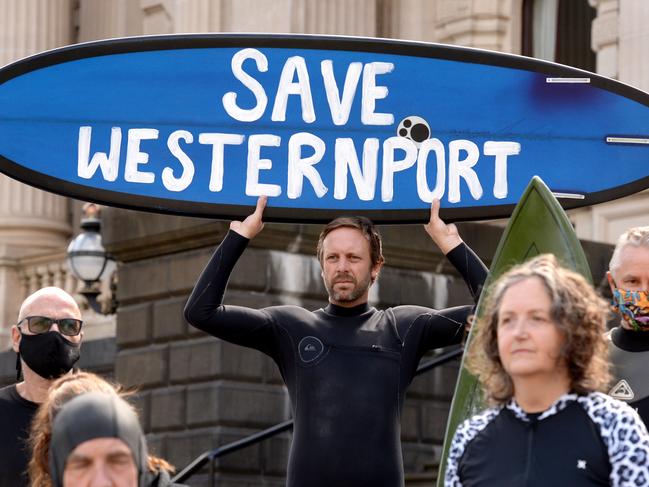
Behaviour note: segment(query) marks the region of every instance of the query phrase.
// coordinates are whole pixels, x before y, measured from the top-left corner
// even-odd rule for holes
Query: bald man
[[[0,486],[27,486],[26,466],[30,456],[26,443],[29,433],[29,426],[39,404],[44,401],[53,380],[71,371],[80,356],[80,344],[83,336],[81,315],[78,305],[70,295],[61,289],[54,287],[46,287],[29,296],[22,304],[16,325],[11,327],[13,349],[17,354],[17,383],[0,390]]]

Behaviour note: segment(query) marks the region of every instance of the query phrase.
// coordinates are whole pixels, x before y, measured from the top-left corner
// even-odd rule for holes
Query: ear
[[[611,293],[613,293],[616,287],[617,287],[614,280],[612,274],[609,272],[611,271],[607,271],[606,275],[611,291]]]
[[[19,347],[21,336],[20,332],[14,324],[11,329],[12,347],[13,351],[17,353],[19,352]]]
[[[383,264],[382,260],[373,266],[371,270],[371,279],[373,283],[378,277],[383,265]]]

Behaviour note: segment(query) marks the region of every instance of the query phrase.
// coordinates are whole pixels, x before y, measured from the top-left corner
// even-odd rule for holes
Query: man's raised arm
[[[216,250],[200,276],[184,308],[184,314],[187,321],[194,326],[210,334],[241,345],[264,349],[264,338],[258,334],[251,334],[256,330],[261,331],[260,326],[269,323],[269,316],[262,311],[238,306],[222,306],[223,298],[231,272],[250,241],[263,229],[264,224],[262,219],[267,200],[264,195],[258,199],[255,211],[242,221],[233,221],[230,225],[230,230]]]
[[[475,303],[478,301],[482,287],[489,271],[469,247],[464,243],[455,224],[446,224],[439,216],[440,202],[436,198],[432,203],[431,208],[430,221],[424,227],[426,231],[436,244],[462,276],[466,283],[471,293]]]

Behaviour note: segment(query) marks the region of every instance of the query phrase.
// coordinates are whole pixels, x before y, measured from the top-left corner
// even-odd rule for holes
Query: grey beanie
[[[148,457],[145,439],[136,413],[128,403],[115,395],[97,392],[89,392],[81,395],[69,401],[59,412],[53,422],[49,454],[50,472],[54,487],[63,487],[63,475],[68,457],[77,446],[89,440],[100,438],[117,438],[123,441],[131,450],[135,464],[138,469],[139,487],[144,487],[147,476]]]

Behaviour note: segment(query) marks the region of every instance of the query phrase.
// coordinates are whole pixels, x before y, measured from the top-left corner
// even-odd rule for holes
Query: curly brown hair
[[[112,384],[94,373],[80,371],[76,373],[65,375],[54,381],[50,387],[47,398],[40,406],[31,423],[30,435],[28,440],[32,455],[28,465],[28,473],[31,487],[52,487],[53,483],[49,471],[49,453],[52,431],[52,423],[57,414],[67,402],[81,394],[89,392],[100,392],[124,398],[130,396],[131,392],[124,390],[121,386]],[[176,468],[164,460],[149,454],[148,465],[150,472],[157,472],[163,470],[173,473]]]
[[[514,396],[514,386],[512,380],[505,370],[499,357],[497,327],[499,319],[499,311],[504,293],[513,285],[531,278],[541,279],[551,301],[550,313],[555,325],[565,338],[560,357],[565,361],[572,392],[582,395],[595,391],[605,391],[610,379],[607,342],[604,335],[609,307],[582,275],[561,266],[554,255],[544,254],[512,268],[497,279],[486,291],[486,311],[475,319],[476,335],[469,347],[467,366],[470,372],[477,376],[482,385],[488,401],[493,404],[503,404]]]

